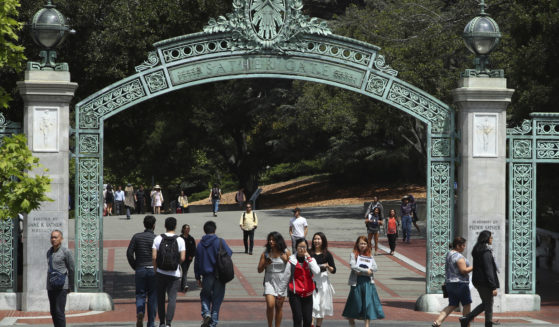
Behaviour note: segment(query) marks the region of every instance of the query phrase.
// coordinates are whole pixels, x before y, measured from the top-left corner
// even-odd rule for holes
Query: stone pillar
[[[488,230],[493,234],[493,248],[499,272],[500,288],[493,307],[495,312],[539,309],[539,300],[532,296],[506,294],[506,250],[507,246],[506,223],[507,168],[506,133],[507,108],[514,90],[506,88],[506,78],[474,78],[461,78],[458,88],[454,90],[454,99],[458,112],[457,128],[461,133],[461,137],[458,155],[460,160],[458,171],[458,208],[456,218],[456,234],[467,238],[466,256],[471,261],[471,251],[481,231]],[[474,290],[472,295],[474,299],[474,305],[480,302],[478,293]]]
[[[24,101],[24,120],[23,133],[27,135],[28,145],[35,157],[39,158],[39,162],[43,166],[40,170],[30,172],[30,174],[42,174],[42,168],[49,169],[47,173],[51,180],[51,190],[47,195],[54,202],[44,202],[39,209],[28,214],[24,221],[23,248],[23,292],[21,300],[21,308],[25,311],[49,311],[49,306],[46,291],[46,272],[48,264],[46,258],[46,253],[50,246],[50,234],[53,229],[60,229],[64,235],[64,241],[63,246],[68,247],[69,172],[69,104],[73,97],[77,84],[70,81],[70,74],[66,71],[25,71],[25,81],[18,82],[19,91]]]

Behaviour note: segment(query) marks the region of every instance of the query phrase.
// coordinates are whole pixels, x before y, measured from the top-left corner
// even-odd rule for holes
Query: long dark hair
[[[276,244],[277,249],[282,253],[284,252],[287,247],[285,243],[285,241],[283,237],[279,232],[274,231],[269,233],[266,239],[267,241],[265,246],[266,250],[266,252],[270,253],[272,252],[272,248],[269,244],[269,239],[273,238]]]
[[[485,231],[480,232],[477,241],[472,250],[472,255],[474,255],[483,251],[487,248],[487,244],[489,243],[489,239],[491,238],[491,232],[487,230],[483,230]]]
[[[316,253],[316,249],[314,243],[314,239],[317,235],[321,238],[322,242],[322,253],[326,254],[328,251],[328,242],[326,237],[324,233],[320,232],[318,232],[313,235],[311,242],[312,245],[311,246],[310,253],[311,255]]]

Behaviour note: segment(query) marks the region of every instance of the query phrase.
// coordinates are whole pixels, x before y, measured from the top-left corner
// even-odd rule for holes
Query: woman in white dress
[[[154,211],[152,212],[155,214],[160,214],[161,212],[161,207],[164,200],[163,199],[163,195],[161,191],[160,185],[156,185],[150,195],[151,195],[151,203]]]
[[[282,319],[282,309],[285,298],[287,294],[287,278],[290,276],[285,273],[288,260],[291,254],[285,243],[283,236],[277,232],[270,232],[267,237],[266,249],[262,254],[257,269],[259,274],[265,271],[264,280],[264,295],[266,299],[266,314],[268,323],[268,327],[272,327],[275,312],[275,327],[280,327]]]
[[[320,274],[316,274],[312,277],[317,285],[313,294],[313,311],[312,315],[314,320],[314,327],[320,327],[325,316],[333,316],[333,299],[334,289],[329,280],[328,275],[336,273],[336,269],[332,254],[327,250],[328,246],[327,239],[324,233],[320,232],[316,232],[313,236],[310,254],[315,259],[321,270]]]

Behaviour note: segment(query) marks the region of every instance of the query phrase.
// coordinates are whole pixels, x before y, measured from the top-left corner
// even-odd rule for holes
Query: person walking
[[[145,315],[146,301],[147,298],[147,312],[148,320],[147,327],[155,327],[155,320],[157,304],[156,281],[156,274],[154,270],[152,259],[152,247],[155,236],[154,231],[156,220],[154,216],[149,215],[144,217],[143,223],[145,230],[142,232],[134,234],[128,246],[126,254],[129,265],[135,272],[136,317],[137,318],[136,327],[142,327]]]
[[[139,189],[137,190],[135,194],[136,200],[136,205],[137,211],[135,211],[139,214],[145,214],[145,191],[143,185],[140,185]]]
[[[268,327],[272,327],[275,314],[275,327],[280,327],[282,319],[282,310],[285,298],[287,294],[287,286],[288,280],[285,272],[289,258],[291,254],[285,243],[283,236],[279,233],[274,231],[268,234],[265,249],[260,258],[257,270],[259,274],[265,271],[264,280],[264,294],[266,302],[266,314]]]
[[[452,249],[447,253],[445,263],[445,286],[448,293],[449,305],[443,309],[437,319],[433,322],[432,327],[440,327],[449,314],[455,310],[461,302],[463,309],[463,315],[470,313],[470,306],[472,302],[469,285],[469,274],[473,269],[466,258],[462,254],[466,246],[466,240],[462,237],[458,236],[454,238],[452,245]]]
[[[313,299],[313,294],[315,287],[313,276],[320,273],[320,268],[314,258],[308,253],[308,244],[306,240],[302,238],[297,238],[295,242],[296,253],[290,256],[286,273],[289,277],[288,288],[288,296],[293,318],[293,327],[310,327],[312,323]]]
[[[188,199],[188,198],[185,193],[184,190],[181,190],[181,192],[177,200],[178,205],[181,209],[182,214],[183,213],[187,213],[189,211],[188,206],[189,206]]]
[[[385,214],[383,206],[377,195],[373,196],[372,200],[369,205],[365,213],[365,219],[367,219],[369,215],[369,214],[373,213],[374,209],[378,207],[380,210],[380,216],[383,220],[385,218]],[[382,228],[381,231],[384,231]]]
[[[150,195],[151,201],[151,205],[153,208],[153,213],[156,214],[160,214],[161,212],[161,207],[164,201],[163,195],[161,191],[161,187],[159,185],[155,185],[154,189],[151,191]]]
[[[110,216],[113,214],[114,194],[112,188],[113,187],[109,184],[108,183],[105,193],[104,191],[104,196],[107,207],[107,215]]]
[[[189,288],[187,281],[187,274],[192,261],[195,256],[196,248],[196,243],[194,238],[190,234],[190,227],[187,223],[182,226],[180,237],[184,240],[185,244],[185,253],[186,251],[185,260],[181,264],[182,271],[181,288],[180,288],[185,294]]]
[[[173,319],[176,305],[176,298],[179,287],[180,287],[181,277],[180,263],[184,262],[186,253],[184,240],[176,235],[175,231],[177,223],[176,218],[172,217],[165,218],[165,225],[166,233],[159,235],[154,238],[152,249],[152,263],[156,272],[156,284],[157,294],[158,314],[160,322],[160,327],[170,327]],[[165,307],[165,296],[167,295],[168,300],[167,311]]]
[[[312,315],[315,327],[320,327],[325,316],[333,316],[333,295],[335,292],[328,276],[336,273],[336,268],[332,254],[328,250],[328,242],[325,234],[321,232],[318,232],[313,235],[310,254],[316,261],[320,268],[320,273],[313,276],[316,287],[313,293],[313,308]]]
[[[409,197],[405,195],[402,199],[402,203],[400,209],[401,209],[403,240],[403,242],[410,243],[411,230],[412,218],[412,207],[410,203],[409,202]]]
[[[122,190],[122,186],[119,185],[117,191],[114,192],[114,197],[115,209],[116,215],[120,215],[123,214],[123,210],[125,195],[124,191]]]
[[[497,274],[498,270],[490,247],[493,241],[493,237],[490,231],[485,230],[479,233],[477,241],[472,250],[473,264],[473,272],[472,281],[479,293],[482,303],[477,306],[469,313],[459,319],[461,327],[466,327],[476,316],[485,310],[485,327],[490,327],[496,324],[492,321],[493,313],[493,307],[494,297],[498,294],[497,290],[500,286]]]
[[[342,315],[349,319],[349,326],[355,326],[355,319],[365,320],[365,327],[370,327],[370,320],[382,319],[385,317],[376,289],[374,279],[374,272],[377,271],[377,265],[374,259],[371,255],[372,250],[369,242],[366,236],[359,236],[355,242],[353,251],[350,255],[350,266],[351,270],[348,283],[351,287]]]
[[[72,258],[72,253],[66,248],[62,246],[63,234],[61,230],[53,230],[50,237],[51,247],[46,254],[48,264],[47,277],[47,292],[49,301],[51,318],[55,327],[66,327],[65,310],[67,295],[74,289],[74,262]]]
[[[296,254],[296,241],[299,239],[305,239],[308,232],[308,226],[306,218],[300,216],[301,210],[298,206],[293,210],[294,216],[290,221],[289,232],[292,242],[292,253]]]
[[[389,212],[389,216],[387,220],[387,227],[386,231],[389,245],[390,249],[390,255],[393,255],[396,247],[396,242],[398,235],[398,224],[399,226],[398,220],[396,216],[396,212],[393,208]]]
[[[135,208],[136,197],[133,186],[129,183],[128,183],[124,191],[124,205],[126,209],[126,213],[127,219],[130,219],[131,212],[133,212]]]
[[[370,244],[374,238],[374,255],[378,255],[378,243],[379,231],[383,224],[383,219],[381,215],[381,209],[377,205],[373,210],[368,216],[365,222],[367,228],[368,240]]]
[[[246,200],[246,197],[244,193],[244,189],[242,186],[237,192],[235,196],[235,200],[241,209],[242,208],[243,208],[245,204]]]
[[[257,227],[258,223],[258,219],[255,212],[252,211],[252,206],[249,202],[246,206],[246,210],[241,216],[239,224],[241,229],[243,232],[243,240],[245,252],[251,255],[253,254],[254,240],[254,233]],[[248,244],[250,240],[250,245]]]
[[[420,229],[418,225],[417,226],[417,222],[419,218],[417,212],[417,204],[415,198],[412,196],[414,195],[409,194],[408,196],[410,204],[412,208],[411,215],[412,213],[412,222],[418,233],[420,233]]]
[[[221,189],[220,189],[218,184],[214,184],[211,190],[210,191],[209,199],[211,200],[212,206],[213,216],[216,217],[219,209],[219,204],[222,196]]]
[[[196,249],[195,263],[194,267],[195,275],[198,285],[201,289],[200,295],[201,303],[201,313],[203,320],[201,327],[213,327],[217,326],[219,319],[219,311],[225,295],[225,284],[216,277],[216,263],[218,254],[220,247],[224,249],[230,257],[232,255],[232,251],[224,240],[216,236],[215,232],[217,228],[216,223],[212,221],[207,221],[203,227],[205,234],[200,241]]]

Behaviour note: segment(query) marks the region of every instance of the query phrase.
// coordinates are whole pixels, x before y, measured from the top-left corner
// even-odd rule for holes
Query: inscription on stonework
[[[62,230],[63,226],[63,222],[58,219],[54,217],[40,217],[42,216],[34,217],[28,217],[29,221],[27,227],[31,233],[48,234],[52,232],[53,230],[58,229]]]
[[[482,230],[487,230],[493,233],[495,233],[501,230],[500,220],[485,220],[481,219],[479,220],[474,220],[470,223],[469,227],[470,231],[474,232],[477,237]]]
[[[335,64],[326,64],[315,60],[302,58],[281,58],[261,56],[248,58],[244,57],[232,57],[226,60],[220,59],[208,60],[195,63],[191,63],[181,66],[175,68],[169,69],[170,77],[173,85],[178,85],[208,78],[222,76],[237,74],[266,73],[280,75],[291,74],[324,79],[354,87],[360,88],[363,82],[365,73],[358,70]]]

